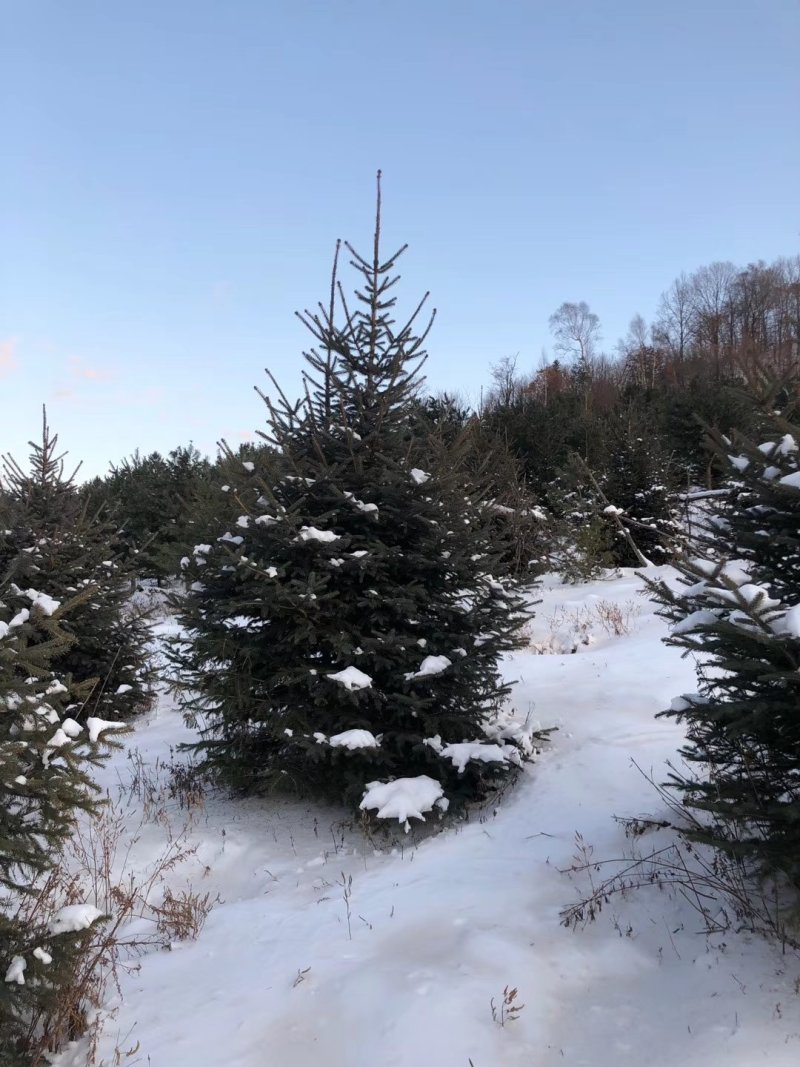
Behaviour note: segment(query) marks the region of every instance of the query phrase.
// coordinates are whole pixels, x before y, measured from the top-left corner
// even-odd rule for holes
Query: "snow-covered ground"
[[[122,1063],[167,1067],[474,1067],[573,1065],[795,1066],[800,1060],[800,959],[741,932],[706,937],[696,913],[685,901],[651,889],[612,904],[586,929],[574,933],[559,925],[559,913],[584,886],[558,870],[570,866],[578,831],[599,858],[620,856],[627,843],[613,815],[659,813],[659,799],[631,760],[660,778],[682,740],[677,726],[653,716],[679,694],[696,688],[692,666],[659,642],[664,630],[632,572],[612,581],[576,587],[545,582],[531,636],[534,647],[507,659],[518,711],[559,728],[545,751],[498,806],[424,840],[397,830],[392,841],[367,840],[348,812],[281,799],[239,800],[212,794],[195,813],[190,836],[197,853],[167,876],[175,891],[188,885],[219,899],[198,939],[146,955],[122,983],[123,998],[105,1024],[99,1060],[116,1064],[115,1050],[138,1049]],[[151,765],[169,758],[169,748],[190,736],[169,699],[165,698],[125,743]],[[146,824],[129,863],[142,869],[154,859],[163,825]],[[603,603],[621,606],[631,632],[615,637],[600,624]],[[102,773],[111,793],[128,778],[130,764],[123,750]],[[504,988],[517,989],[518,1013],[500,1025]],[[87,1052],[79,1045],[58,1057],[59,1067],[83,1067]],[[176,801],[167,801],[167,815],[177,829],[186,818]],[[131,804],[126,819],[135,827],[141,814]]]

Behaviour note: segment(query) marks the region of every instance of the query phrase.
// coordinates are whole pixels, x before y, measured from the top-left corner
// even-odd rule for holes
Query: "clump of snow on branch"
[[[126,729],[126,724],[122,722],[112,721],[108,721],[95,717],[89,717],[86,721],[86,725],[88,729],[90,742],[96,743],[103,732],[107,730],[111,730]]]
[[[315,527],[302,526],[295,540],[302,542],[315,541],[325,543],[329,543],[339,540],[340,536],[331,531],[321,530]]]
[[[410,680],[433,676],[440,674],[452,665],[452,661],[444,655],[438,656],[429,656],[425,657],[417,671],[408,673],[404,675],[406,680]]]
[[[104,916],[103,912],[94,905],[84,903],[67,905],[59,909],[51,919],[49,925],[49,932],[54,935],[70,932],[77,932],[91,927],[93,923]]]
[[[328,677],[342,685],[349,690],[358,690],[371,687],[372,682],[372,678],[352,665],[340,671],[335,673],[328,674]]]
[[[436,808],[443,812],[447,810],[449,803],[439,782],[426,775],[410,778],[402,778],[389,782],[372,782],[367,784],[360,806],[360,810],[376,810],[378,819],[395,819],[402,823],[406,832],[410,830],[409,818],[416,818],[425,822],[425,815]]]
[[[442,748],[441,755],[451,761],[458,772],[463,773],[467,765],[471,761],[487,763],[500,763],[519,762],[519,757],[515,749],[510,746],[504,747],[494,744],[487,744],[480,742],[461,742],[463,743],[450,744]]]
[[[353,729],[331,736],[328,742],[331,747],[342,747],[352,750],[374,748],[379,747],[379,741],[370,731],[363,729]]]

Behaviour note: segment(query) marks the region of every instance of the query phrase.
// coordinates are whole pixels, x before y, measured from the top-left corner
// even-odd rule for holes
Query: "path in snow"
[[[590,610],[599,599],[637,603],[642,611],[631,635],[614,639],[596,628],[597,641],[567,656],[518,654],[508,660],[509,675],[520,679],[515,698],[518,708],[559,729],[548,749],[501,805],[418,845],[398,832],[395,844],[376,852],[343,811],[281,800],[243,801],[211,796],[193,831],[198,850],[194,866],[175,875],[221,897],[198,941],[148,956],[124,984],[124,1002],[107,1028],[101,1052],[111,1064],[117,1034],[141,1046],[133,1062],[162,1067],[464,1067],[562,1064],[624,1067],[793,1065],[800,1059],[800,964],[760,941],[735,934],[710,939],[697,932],[698,917],[685,903],[655,890],[610,908],[588,929],[574,934],[559,926],[558,911],[575,898],[576,888],[557,868],[569,866],[578,830],[601,858],[619,855],[625,840],[612,815],[657,812],[658,799],[630,760],[659,775],[681,741],[678,728],[653,716],[680,692],[694,689],[692,667],[659,642],[664,627],[637,593],[638,579],[632,576],[579,588],[550,585],[543,592],[533,637],[546,638],[549,618],[557,604]],[[150,761],[187,735],[177,713],[165,702],[132,741]],[[520,1017],[501,1027],[491,1018],[506,986],[519,988]],[[78,1049],[59,1058],[61,1067],[83,1064]]]

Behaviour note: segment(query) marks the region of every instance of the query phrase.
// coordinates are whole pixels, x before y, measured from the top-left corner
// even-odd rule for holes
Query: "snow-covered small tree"
[[[629,411],[621,414],[610,426],[607,469],[598,479],[604,498],[621,513],[621,519],[639,551],[655,563],[666,562],[670,543],[678,531],[676,506],[674,496],[674,470],[661,442],[648,429],[644,412]],[[618,529],[612,529],[613,563],[623,566],[635,566],[640,561],[632,550],[630,542]]]
[[[128,565],[113,552],[116,527],[75,488],[75,473],[65,476],[64,457],[58,453],[58,435],[51,435],[45,416],[41,442],[31,442],[30,466],[26,471],[10,456],[4,456],[0,465],[0,574],[8,569],[10,578],[19,588],[47,588],[50,595],[64,602],[83,592],[79,602],[63,623],[66,633],[74,638],[56,665],[61,675],[83,686],[91,679],[85,702],[84,714],[110,718],[124,717],[148,707],[152,674],[147,648],[150,632],[146,620],[129,606],[132,576]]]
[[[205,763],[229,783],[248,791],[288,786],[333,797],[399,820],[480,797],[508,776],[532,747],[531,734],[513,722],[505,707],[509,689],[497,673],[500,655],[517,646],[527,607],[518,586],[492,576],[504,549],[478,479],[466,475],[460,445],[419,435],[418,394],[425,335],[414,328],[425,300],[402,325],[392,318],[395,256],[380,258],[380,195],[373,249],[368,260],[346,245],[362,284],[351,304],[334,274],[329,304],[300,316],[318,345],[306,354],[305,395],[294,404],[276,386],[267,403],[270,450],[241,463],[222,490],[229,523],[184,561],[191,587],[180,614],[189,636],[177,658],[189,688],[185,706],[200,726]]]
[[[73,828],[77,814],[94,810],[94,794],[89,771],[100,759],[97,743],[100,735],[117,726],[91,716],[81,722],[81,692],[69,689],[52,670],[52,662],[62,657],[72,640],[60,625],[80,603],[80,595],[64,606],[46,592],[31,588],[24,591],[0,575],[0,1066],[30,1063],[29,1050],[40,1042],[42,1025],[70,982],[85,934],[79,930],[80,923],[65,921],[53,926],[40,906],[21,907],[24,898],[37,898],[42,890],[42,879],[58,860],[60,847]],[[81,913],[84,922],[100,915],[88,905]]]
[[[676,589],[663,581],[651,584],[673,626],[670,642],[698,656],[699,693],[680,696],[666,714],[686,724],[687,740],[681,754],[695,772],[674,775],[671,782],[690,809],[705,814],[706,827],[694,835],[753,866],[759,873],[781,874],[800,890],[800,451],[800,430],[788,398],[783,415],[771,414],[769,439],[761,443],[739,438],[735,444],[715,433],[712,440],[720,464],[728,464],[730,494],[719,499],[708,515],[695,542],[677,564],[682,580]]]

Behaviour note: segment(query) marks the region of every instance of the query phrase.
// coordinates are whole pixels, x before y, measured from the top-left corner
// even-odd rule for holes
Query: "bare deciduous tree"
[[[592,312],[585,300],[578,303],[564,302],[549,319],[549,325],[555,339],[555,349],[561,353],[574,359],[578,365],[588,370],[591,366],[600,337],[600,321],[598,316]]]
[[[682,363],[687,356],[691,337],[693,311],[691,297],[691,286],[686,274],[682,273],[661,297],[658,316],[653,332],[655,343],[667,349],[670,356]]]

